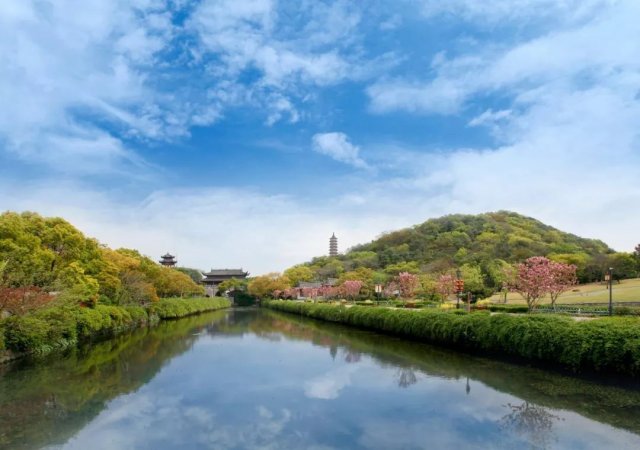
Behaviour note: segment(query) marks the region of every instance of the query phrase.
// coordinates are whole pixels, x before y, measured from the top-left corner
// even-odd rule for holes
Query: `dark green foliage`
[[[160,319],[173,319],[212,310],[227,308],[230,304],[226,298],[202,298],[200,299],[164,299],[149,307],[98,305],[94,308],[67,305],[50,307],[24,316],[15,316],[5,320],[0,328],[6,349],[16,353],[47,353],[52,350],[76,345],[79,341],[114,335],[126,330],[155,323]]]
[[[579,322],[564,316],[491,314],[486,311],[469,314],[457,311],[453,313],[430,310],[397,310],[356,306],[349,308],[338,306],[286,301],[270,301],[265,304],[270,308],[323,320],[365,328],[474,352],[509,356],[558,365],[578,371],[592,371],[613,372],[634,376],[640,374],[640,320],[636,318],[606,318]]]
[[[246,292],[240,290],[236,290],[232,292],[234,300],[234,304],[238,306],[253,306],[256,302],[256,297]]]

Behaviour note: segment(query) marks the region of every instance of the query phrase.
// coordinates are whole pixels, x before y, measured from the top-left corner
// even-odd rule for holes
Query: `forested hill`
[[[513,212],[501,211],[476,215],[451,215],[429,220],[416,226],[385,234],[371,243],[354,247],[346,257],[365,251],[375,252],[379,259],[381,267],[401,261],[414,261],[436,270],[455,264],[474,263],[497,259],[503,260],[510,263],[519,262],[531,256],[546,256],[574,260],[614,253],[603,241],[583,238],[560,231],[537,220]]]
[[[313,277],[318,279],[329,276],[345,277],[345,273],[368,269],[373,277],[382,280],[403,271],[426,274],[438,274],[460,268],[471,276],[472,272],[482,278],[484,286],[491,289],[501,284],[500,276],[505,266],[522,261],[530,256],[546,256],[552,259],[578,266],[578,276],[583,282],[601,279],[604,269],[613,264],[619,277],[626,278],[636,275],[638,267],[633,255],[616,253],[602,241],[582,238],[556,229],[537,220],[511,212],[501,211],[476,215],[452,215],[430,220],[416,226],[385,234],[370,243],[356,246],[337,258],[319,257],[304,265],[313,272]]]

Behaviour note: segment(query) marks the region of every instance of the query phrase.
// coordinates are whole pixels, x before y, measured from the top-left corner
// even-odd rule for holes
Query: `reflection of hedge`
[[[578,322],[570,318],[544,315],[522,316],[481,312],[466,314],[425,310],[409,311],[354,306],[350,308],[285,301],[272,301],[265,304],[271,308],[319,319],[331,321],[403,336],[456,348],[517,357],[525,359],[556,364],[576,370],[587,370],[613,372],[629,375],[640,374],[640,320],[633,318],[607,318]]]
[[[195,341],[199,332],[225,319],[225,311],[218,311],[191,316],[178,320],[161,321],[157,326],[141,328],[122,333],[110,339],[82,344],[68,350],[63,357],[53,354],[28,364],[28,371],[11,369],[11,365],[0,365],[0,448],[22,450],[60,446],[95,418],[106,406],[107,402],[120,395],[135,391],[154,377],[163,366],[174,357],[186,351]]]
[[[202,299],[164,299],[148,307],[99,305],[94,308],[74,306],[56,306],[40,310],[28,315],[12,317],[4,321],[4,344],[8,350],[18,353],[46,353],[57,348],[65,348],[76,345],[79,341],[104,336],[111,336],[125,330],[148,325],[163,319],[173,319],[211,310],[229,307],[229,301],[221,298],[204,298]]]
[[[533,367],[474,357],[467,354],[403,339],[380,339],[379,335],[339,324],[334,324],[277,312],[270,311],[264,318],[271,320],[271,327],[263,325],[261,329],[264,334],[273,337],[273,328],[289,339],[308,341],[328,349],[341,349],[343,353],[360,352],[367,354],[383,365],[389,364],[406,369],[416,370],[431,376],[457,379],[468,377],[504,393],[510,394],[541,406],[573,411],[586,417],[640,434],[640,423],[635,415],[628,412],[640,404],[640,389],[627,389],[628,383],[602,383],[600,377],[578,377],[559,372],[555,373]]]

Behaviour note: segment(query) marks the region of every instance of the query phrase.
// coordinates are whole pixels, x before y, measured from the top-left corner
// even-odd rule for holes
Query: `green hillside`
[[[637,259],[632,254],[616,253],[602,241],[582,238],[556,229],[537,220],[511,212],[500,211],[476,215],[450,215],[430,220],[412,227],[385,234],[370,243],[356,246],[337,258],[319,257],[303,265],[311,269],[314,278],[357,276],[356,271],[380,282],[402,271],[428,275],[433,275],[461,269],[466,279],[486,294],[501,286],[503,268],[532,256],[542,256],[578,266],[578,275],[581,282],[588,282],[600,280],[607,267],[613,266],[617,278],[632,278],[638,273]]]

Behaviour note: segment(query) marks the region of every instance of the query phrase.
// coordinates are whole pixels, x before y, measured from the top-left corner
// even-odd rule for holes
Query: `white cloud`
[[[312,138],[313,146],[313,150],[317,152],[328,156],[336,160],[353,166],[359,168],[365,169],[369,167],[365,161],[359,157],[360,148],[349,142],[348,137],[343,133],[339,132],[317,133]]]
[[[636,26],[635,19],[640,12],[640,4],[632,1],[622,1],[609,8],[600,10],[588,20],[569,27],[558,27],[541,36],[509,47],[502,44],[499,48],[490,43],[476,53],[448,59],[441,53],[437,54],[432,65],[433,77],[427,82],[399,79],[375,83],[367,90],[371,100],[371,109],[376,112],[387,112],[397,110],[426,113],[457,114],[476,94],[496,93],[521,96],[534,95],[540,86],[557,85],[569,90],[591,85],[625,83],[628,89],[637,78],[640,65],[640,29]]]
[[[502,26],[522,22],[530,22],[540,20],[564,21],[578,20],[593,13],[593,11],[607,5],[615,4],[618,0],[487,0],[483,1],[469,0],[449,0],[445,2],[437,0],[419,0],[422,6],[422,13],[427,17],[443,15],[445,14],[463,18],[470,21],[477,21],[493,27],[499,22]]]
[[[165,133],[165,118],[147,86],[144,70],[154,63],[154,55],[166,45],[173,31],[164,2],[139,1],[135,2],[71,1],[42,2],[9,0],[0,6],[0,53],[2,60],[0,67],[0,134],[7,150],[29,161],[48,162],[54,167],[86,173],[106,170],[122,161],[135,158],[118,135],[79,119],[82,114],[109,122],[125,134],[154,137]]]
[[[359,370],[358,364],[347,364],[310,380],[305,383],[305,394],[307,397],[325,400],[333,400],[338,398],[341,391],[352,383],[352,375]]]

